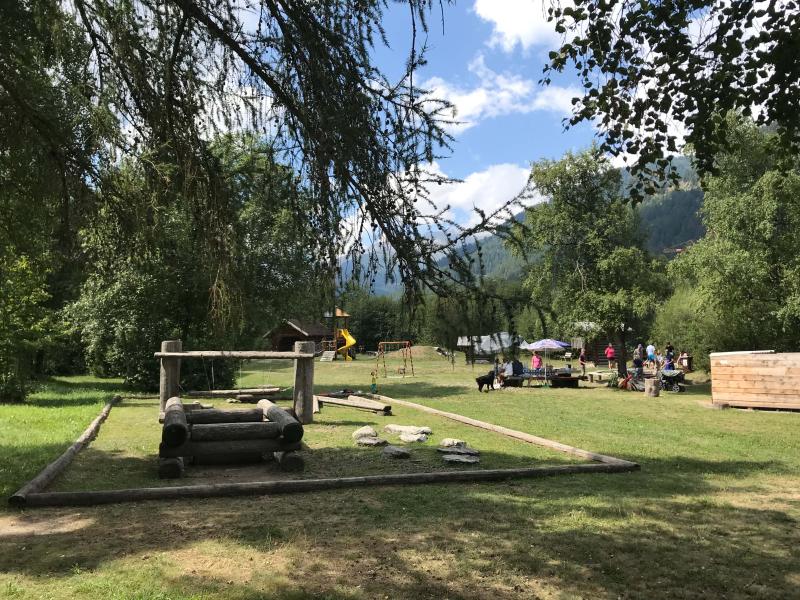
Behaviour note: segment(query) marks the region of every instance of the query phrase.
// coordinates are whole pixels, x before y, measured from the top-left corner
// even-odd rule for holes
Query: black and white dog
[[[493,390],[495,375],[494,371],[491,371],[487,374],[476,378],[476,382],[478,385],[479,392],[483,392],[483,387],[486,386],[487,393],[491,390]]]

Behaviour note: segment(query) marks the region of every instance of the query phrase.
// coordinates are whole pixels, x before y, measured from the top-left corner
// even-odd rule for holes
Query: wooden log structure
[[[304,459],[300,455],[293,451],[277,451],[273,453],[273,457],[280,470],[284,472],[302,472],[305,467]]]
[[[121,396],[115,395],[103,408],[100,413],[84,431],[79,438],[64,451],[59,457],[49,464],[32,479],[9,498],[9,503],[14,506],[25,506],[27,495],[39,492],[45,488],[68,467],[74,458],[97,434],[102,424],[108,416],[113,406],[122,400]]]
[[[198,391],[194,390],[186,392],[185,395],[189,397],[214,398],[223,398],[236,397],[240,395],[271,395],[280,392],[281,388],[272,386],[261,388],[248,388],[224,390],[214,390]]]
[[[280,407],[268,400],[263,399],[258,402],[258,406],[263,412],[265,418],[279,426],[281,436],[286,443],[299,442],[303,437],[304,432],[302,424],[284,409]]]
[[[775,353],[771,351],[748,351],[732,353],[711,353],[712,404],[723,407],[755,408],[800,410],[800,353]]]
[[[660,380],[653,378],[649,378],[644,380],[644,392],[645,396],[652,397],[659,397],[661,388],[660,384]]]
[[[318,395],[314,397],[321,406],[328,405],[354,408],[367,411],[378,414],[388,415],[392,414],[390,405],[359,396],[349,396],[345,398]]]
[[[181,401],[179,397],[170,397],[165,406],[162,433],[162,443],[171,447],[178,447],[185,443],[189,436],[189,428],[185,411]]]
[[[163,458],[184,457],[193,457],[201,459],[211,458],[232,457],[243,455],[257,455],[262,456],[267,453],[271,454],[276,451],[299,450],[302,446],[298,443],[287,443],[279,439],[248,439],[243,440],[197,441],[190,441],[179,447],[169,447],[161,444],[159,448],[159,456]]]
[[[173,479],[182,477],[184,473],[184,460],[180,457],[175,458],[159,458],[158,475],[160,479]]]
[[[164,356],[160,356],[160,382],[159,387],[160,413],[163,413],[168,399],[179,395],[180,369],[180,357],[173,355],[181,353],[182,348],[182,344],[181,340],[170,340],[161,342],[161,353],[156,353]]]
[[[192,425],[191,442],[238,440],[267,439],[278,439],[281,435],[281,428],[278,423],[270,422],[244,422],[238,423],[198,424]]]
[[[294,386],[293,391],[294,411],[300,424],[308,424],[313,422],[313,401],[314,357],[316,346],[314,342],[294,342],[294,352],[297,356],[294,365]]]
[[[519,478],[538,478],[572,474],[629,472],[639,468],[637,464],[624,461],[613,463],[601,463],[490,470],[471,470],[380,475],[319,479],[308,479],[215,484],[94,491],[35,493],[28,495],[25,503],[26,507],[63,506],[84,506],[148,500],[170,500],[192,498],[230,497],[312,492],[328,490],[394,485],[429,484],[439,484],[457,482],[472,482],[503,481]]]
[[[222,423],[231,423],[260,422],[264,420],[263,410],[259,408],[234,410],[210,409],[187,412],[187,421],[192,425],[199,424]]]

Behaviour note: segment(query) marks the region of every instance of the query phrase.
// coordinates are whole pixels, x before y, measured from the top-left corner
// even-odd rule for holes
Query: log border
[[[385,396],[371,395],[374,398],[416,409],[497,433],[523,441],[589,459],[596,462],[571,465],[535,467],[508,469],[449,471],[281,481],[259,481],[235,483],[166,487],[135,488],[114,490],[63,492],[46,492],[29,490],[21,496],[22,489],[9,500],[12,505],[21,507],[84,506],[147,500],[163,500],[299,493],[351,488],[395,485],[498,481],[521,478],[539,478],[570,474],[631,472],[641,469],[638,463],[584,450],[548,439],[411,402],[393,399]],[[88,429],[99,429],[98,417]]]
[[[38,493],[46,487],[67,468],[77,454],[89,444],[96,436],[102,424],[108,416],[112,407],[122,400],[122,396],[116,395],[103,407],[100,413],[90,424],[73,444],[68,447],[60,456],[46,466],[32,479],[10,497],[8,501],[11,506],[23,506],[28,505],[28,497]]]

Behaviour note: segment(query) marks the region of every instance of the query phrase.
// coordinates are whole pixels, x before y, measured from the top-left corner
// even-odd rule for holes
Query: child
[[[585,349],[582,348],[580,352],[580,353],[578,361],[581,368],[582,374],[585,378],[586,372],[586,367],[587,359]]]
[[[371,371],[371,393],[376,395],[377,391],[377,374],[375,370]]]

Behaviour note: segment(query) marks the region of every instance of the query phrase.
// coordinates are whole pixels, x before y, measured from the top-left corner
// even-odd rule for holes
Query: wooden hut
[[[317,352],[322,349],[322,341],[331,338],[331,332],[329,328],[321,324],[314,322],[305,322],[294,319],[287,319],[263,336],[270,342],[272,350],[279,351],[292,351],[296,342],[315,342]]]

